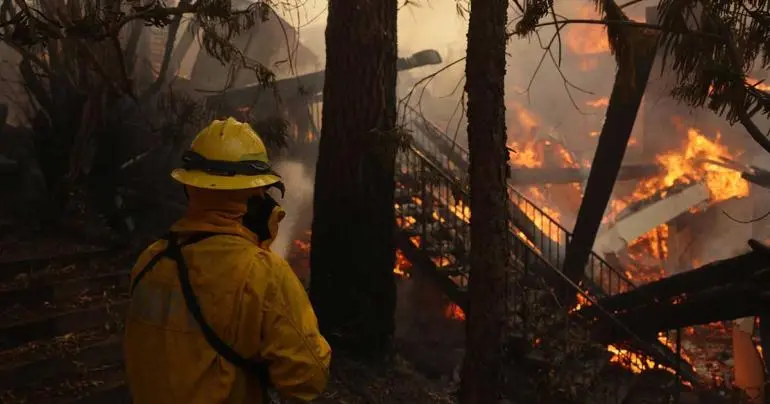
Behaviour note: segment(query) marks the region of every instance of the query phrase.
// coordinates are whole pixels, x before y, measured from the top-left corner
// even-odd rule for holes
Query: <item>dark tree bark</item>
[[[322,332],[336,348],[347,349],[358,355],[380,357],[388,351],[394,329],[395,285],[392,271],[395,263],[394,169],[397,149],[396,118],[396,47],[397,0],[329,0],[326,35],[326,74],[324,86],[322,128],[316,174],[312,231],[311,271],[311,296]]]
[[[508,155],[506,144],[504,93],[504,81],[506,69],[506,31],[508,0],[489,0],[472,4],[469,20],[468,44],[465,87],[468,97],[468,129],[470,164],[469,169],[471,193],[471,270],[469,282],[469,310],[466,325],[466,351],[462,374],[461,403],[497,403],[501,387],[502,349],[506,295],[506,271],[511,265],[508,247],[507,203]]]
[[[618,69],[606,114],[606,118],[599,139],[582,201],[579,210],[572,237],[567,247],[562,269],[574,283],[579,283],[584,275],[584,271],[619,172],[654,61],[657,42],[657,38],[650,35],[639,35],[635,50],[633,61],[627,64],[621,63]],[[576,298],[576,293],[566,286],[563,291],[566,307],[572,307]]]

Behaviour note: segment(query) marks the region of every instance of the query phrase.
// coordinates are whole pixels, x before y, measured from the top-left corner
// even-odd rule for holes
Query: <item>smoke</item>
[[[312,213],[313,185],[313,179],[302,163],[294,161],[280,161],[275,164],[276,171],[280,173],[286,186],[285,198],[279,202],[287,214],[285,218],[281,223],[278,235],[271,248],[274,252],[282,257],[287,258],[291,246],[292,240],[296,239],[299,233],[310,228]]]
[[[543,27],[537,36],[522,38],[513,36],[509,43],[506,82],[506,99],[518,101],[543,119],[541,131],[546,132],[550,129],[590,132],[602,118],[593,116],[598,111],[583,107],[585,102],[610,94],[616,63],[609,52],[597,53],[586,62],[584,55],[577,54],[570,42],[590,46],[598,33],[600,42],[604,33],[603,26],[574,24],[562,30],[561,39],[553,44],[554,62],[548,57],[540,64],[544,44],[549,42],[554,32],[552,27]],[[437,66],[428,66],[401,72],[398,78],[399,92],[402,97],[420,80],[438,71],[442,71],[419,86],[413,94],[412,103],[420,102],[422,112],[430,119],[449,132],[459,132],[458,141],[465,144],[465,132],[464,112],[461,103],[465,65],[463,61],[448,66],[464,57],[466,52],[468,22],[467,15],[458,11],[458,6],[467,6],[469,2],[462,0],[411,0],[400,6],[398,14],[398,34],[399,56],[408,56],[423,49],[436,49],[441,55],[445,63]],[[278,11],[289,23],[298,28],[300,41],[323,61],[325,57],[324,33],[327,14],[327,2],[323,0],[307,0],[300,9]],[[599,15],[589,1],[570,1],[556,3],[556,14],[569,18],[583,18],[598,19]],[[634,19],[643,20],[645,7],[655,4],[655,0],[645,0],[623,9]],[[510,29],[512,29],[520,13],[513,4],[509,10]],[[515,124],[516,116],[509,112],[509,127]],[[524,93],[537,70],[537,75],[528,93]],[[585,63],[593,64],[589,72],[586,68]],[[557,69],[555,60],[561,61],[561,66]]]

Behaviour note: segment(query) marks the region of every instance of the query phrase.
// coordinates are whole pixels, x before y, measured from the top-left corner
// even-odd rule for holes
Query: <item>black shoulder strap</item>
[[[177,264],[179,280],[183,295],[189,311],[200,327],[203,334],[208,343],[223,357],[228,361],[243,369],[254,371],[256,373],[262,372],[264,365],[252,360],[248,360],[237,353],[227,344],[221,339],[207,322],[204,317],[196,295],[194,293],[189,276],[189,271],[174,233],[170,233],[168,248],[169,257],[175,260]]]
[[[178,242],[177,235],[171,231],[165,238],[169,241],[166,249],[152,258],[135,278],[131,289],[132,293],[138,283],[162,257],[168,257],[176,261],[181,290],[188,310],[199,326],[204,337],[209,345],[224,359],[248,373],[255,375],[262,384],[263,403],[271,402],[268,392],[270,381],[267,363],[245,358],[239,354],[219,337],[204,317],[201,307],[193,290],[189,275],[189,269],[183,256],[181,248],[201,241],[212,236],[218,235],[218,233],[197,233],[182,243]]]
[[[129,292],[129,296],[132,296],[135,289],[138,284],[154,267],[163,257],[170,257],[168,246],[167,248],[151,258],[145,266],[134,278],[130,286]],[[188,239],[181,243],[180,248],[186,246],[197,243],[213,236],[217,235],[219,233],[201,232],[194,234]],[[161,238],[168,241],[170,239],[170,235],[168,234]]]

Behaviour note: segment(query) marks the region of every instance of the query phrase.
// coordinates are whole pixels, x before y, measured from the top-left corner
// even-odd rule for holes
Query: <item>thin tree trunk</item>
[[[507,203],[508,155],[506,144],[504,93],[504,83],[506,64],[506,31],[508,0],[490,0],[473,4],[470,12],[466,74],[466,91],[468,95],[468,128],[470,163],[469,169],[471,190],[471,271],[469,285],[469,309],[466,326],[466,350],[462,373],[461,402],[467,404],[481,404],[496,403],[501,390],[502,344],[506,301],[506,271],[511,265],[508,249]]]
[[[396,44],[397,0],[363,1],[329,0],[326,35],[326,70],[322,127],[315,182],[311,261],[311,298],[317,313],[321,330],[335,347],[351,350],[355,354],[378,357],[388,351],[394,329],[395,285],[392,270],[395,264],[394,215],[394,175],[397,146],[395,129],[396,119]]]

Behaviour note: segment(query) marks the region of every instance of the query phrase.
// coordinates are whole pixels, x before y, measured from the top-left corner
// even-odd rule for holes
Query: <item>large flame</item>
[[[565,34],[565,42],[568,50],[573,54],[580,55],[579,64],[579,69],[585,72],[592,71],[598,68],[600,64],[599,56],[609,53],[609,44],[605,27],[599,24],[575,24],[564,30]],[[600,16],[592,6],[585,4],[579,9],[577,18],[584,19],[599,19]]]
[[[711,195],[712,202],[717,202],[732,198],[739,198],[749,195],[749,185],[741,176],[741,172],[711,163],[721,161],[726,157],[734,157],[726,147],[720,143],[721,134],[717,133],[716,139],[712,141],[703,135],[698,128],[687,128],[687,140],[682,150],[674,151],[658,156],[657,161],[664,169],[664,175],[641,182],[632,195],[632,200],[642,200],[678,183],[693,183],[700,180],[705,183]]]

